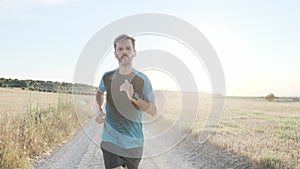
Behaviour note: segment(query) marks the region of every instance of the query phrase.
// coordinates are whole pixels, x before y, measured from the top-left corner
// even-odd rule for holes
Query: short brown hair
[[[116,52],[116,48],[117,42],[128,39],[130,39],[132,43],[134,51],[135,49],[135,39],[125,34],[121,34],[123,35],[119,35],[116,39],[115,37],[114,44],[114,48]]]

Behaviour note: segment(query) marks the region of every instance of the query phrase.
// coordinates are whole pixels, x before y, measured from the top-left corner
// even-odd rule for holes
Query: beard
[[[123,66],[127,66],[131,64],[132,60],[132,57],[129,57],[128,55],[124,55],[120,58],[118,58],[119,64]]]

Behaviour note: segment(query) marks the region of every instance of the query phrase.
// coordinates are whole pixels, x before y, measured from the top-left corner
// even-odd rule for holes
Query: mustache
[[[121,56],[121,58],[124,57],[128,57],[130,55],[125,54]]]

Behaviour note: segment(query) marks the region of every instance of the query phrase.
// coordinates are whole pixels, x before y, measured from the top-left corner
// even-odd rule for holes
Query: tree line
[[[96,90],[96,87],[84,84],[75,83],[59,82],[48,81],[36,80],[23,80],[7,78],[0,78],[0,87],[9,88],[20,88],[24,90],[37,91],[44,92],[65,93],[85,94],[89,95],[90,94],[94,94]]]

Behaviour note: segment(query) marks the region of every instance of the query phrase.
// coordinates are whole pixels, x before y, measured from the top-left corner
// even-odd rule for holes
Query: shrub
[[[276,97],[275,96],[272,92],[271,94],[270,94],[266,96],[265,95],[265,99],[271,102],[271,101],[275,100]]]

